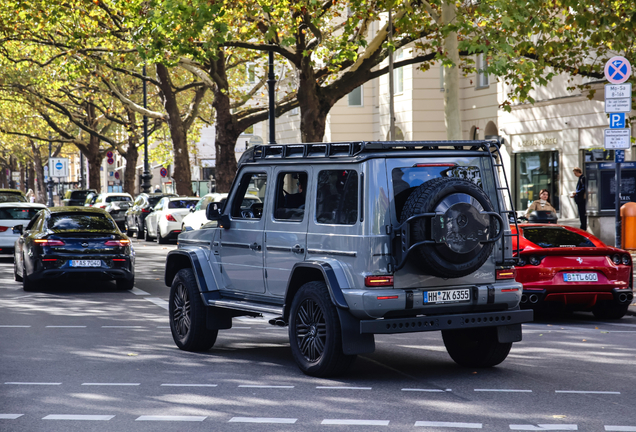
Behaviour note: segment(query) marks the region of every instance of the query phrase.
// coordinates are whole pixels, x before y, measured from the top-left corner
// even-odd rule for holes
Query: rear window
[[[113,221],[105,215],[93,213],[74,213],[72,214],[52,214],[48,222],[48,228],[57,233],[68,231],[116,231],[116,227]]]
[[[523,228],[523,235],[526,239],[543,248],[577,247],[595,247],[595,245],[587,238],[581,235],[561,227],[537,227],[533,228]]]
[[[73,199],[79,199],[84,200],[88,194],[90,192],[86,191],[71,191],[70,197],[68,198]]]
[[[130,202],[132,201],[131,197],[127,196],[109,196],[105,198],[105,202],[109,203],[112,202]]]
[[[149,197],[148,200],[150,206],[153,207],[163,198],[160,196],[156,197]]]
[[[479,168],[475,166],[456,166],[452,167],[446,166],[413,166],[415,167],[395,168],[392,172],[392,178],[394,193],[396,212],[399,221],[401,218],[401,212],[408,198],[415,188],[426,182],[435,178],[444,177],[462,178],[471,181],[482,188],[482,182]]]
[[[27,202],[26,198],[24,196],[16,194],[6,193],[0,193],[0,203],[7,202]]]
[[[30,220],[42,209],[38,208],[31,208],[9,207],[0,208],[0,220]]]
[[[198,200],[189,200],[183,199],[185,200],[173,200],[169,201],[168,208],[172,208],[179,209],[192,207],[196,206]]]

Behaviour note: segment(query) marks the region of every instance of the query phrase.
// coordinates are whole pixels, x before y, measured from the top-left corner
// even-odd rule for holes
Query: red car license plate
[[[563,276],[565,282],[598,282],[598,277],[597,273],[565,273]]]

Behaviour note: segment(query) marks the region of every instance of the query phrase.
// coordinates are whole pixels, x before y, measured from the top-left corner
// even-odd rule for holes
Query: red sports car
[[[633,298],[633,275],[631,255],[627,251],[606,245],[591,234],[573,227],[551,224],[520,224],[519,249],[519,261],[516,267],[516,281],[523,283],[522,308],[531,308],[539,312],[555,309],[592,311],[598,319],[617,319],[624,316]],[[512,242],[516,250],[516,236]]]

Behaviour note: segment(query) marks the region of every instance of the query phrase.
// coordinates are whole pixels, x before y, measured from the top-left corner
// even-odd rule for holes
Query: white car
[[[222,200],[227,198],[227,193],[211,193],[203,196],[191,211],[191,213],[185,216],[182,222],[182,231],[188,231],[200,229],[202,225],[209,221],[206,216],[206,211],[208,204],[215,202],[219,202]]]
[[[19,202],[7,202],[5,203],[0,203],[0,254],[9,254],[13,255],[15,242],[20,236],[19,232],[14,234],[13,227],[19,225],[27,226],[29,222],[38,212],[46,207],[44,204]]]
[[[195,207],[200,198],[196,197],[163,197],[156,205],[151,213],[146,217],[144,225],[145,237],[146,241],[152,241],[155,237],[160,244],[166,243],[170,239],[175,239],[181,232],[182,220],[190,212],[190,208]]]

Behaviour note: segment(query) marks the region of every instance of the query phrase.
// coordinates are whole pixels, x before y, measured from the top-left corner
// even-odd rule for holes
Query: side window
[[[316,222],[324,224],[336,224],[351,225],[356,223],[358,211],[358,175],[356,171],[352,170],[325,170],[319,172],[317,184],[316,209]]]
[[[101,195],[99,196],[98,196],[95,202],[95,203],[99,203],[102,202],[103,197]]]
[[[140,196],[138,197],[137,198],[134,203],[135,206],[139,206],[142,202],[144,197]]]
[[[32,218],[31,220],[26,227],[25,230],[32,230],[36,224],[38,224],[43,218],[43,216],[41,212],[40,214]]]
[[[242,176],[241,181],[231,204],[231,216],[235,218],[252,219],[261,219],[263,208],[263,202],[266,193],[267,179],[266,173],[247,173]]]
[[[305,213],[306,195],[307,180],[308,176],[306,172],[283,172],[278,175],[276,190],[274,212],[274,218],[283,220],[302,221]]]
[[[154,209],[156,211],[162,210],[164,206],[165,200],[166,199],[161,199],[157,204]]]

